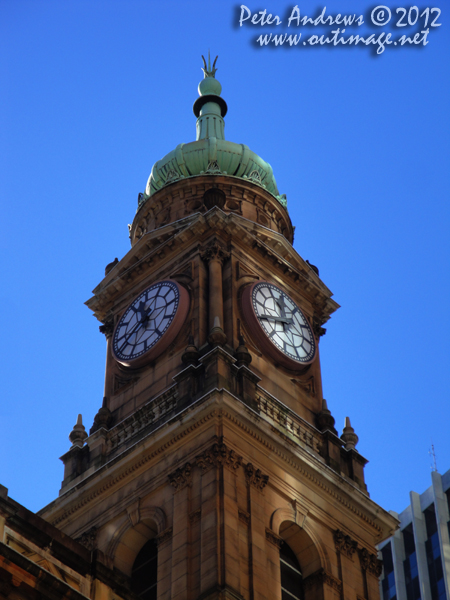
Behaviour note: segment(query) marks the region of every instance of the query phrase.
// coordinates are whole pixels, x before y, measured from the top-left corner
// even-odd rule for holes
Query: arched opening
[[[142,600],[157,600],[157,574],[158,558],[157,543],[155,538],[146,542],[139,552],[134,562],[131,575],[132,589]]]
[[[131,577],[137,557],[147,543],[155,538],[158,533],[155,522],[149,519],[139,522],[135,527],[130,527],[121,535],[116,547],[114,555],[114,565],[122,571],[126,575]]]
[[[295,523],[290,521],[285,521],[280,524],[279,535],[284,541],[282,547],[287,544],[293,553],[300,568],[299,569],[302,574],[303,580],[320,569],[323,565],[316,545],[310,536],[305,530]]]
[[[303,585],[303,579],[299,563],[295,554],[286,542],[283,542],[280,551],[280,566],[281,582],[282,600],[304,600]]]

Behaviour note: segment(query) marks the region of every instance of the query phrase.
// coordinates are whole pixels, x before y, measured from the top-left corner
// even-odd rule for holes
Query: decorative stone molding
[[[259,411],[275,423],[277,427],[281,427],[287,436],[296,438],[298,441],[302,442],[316,453],[320,454],[321,442],[316,430],[311,427],[308,423],[285,406],[280,403],[266,392],[263,396],[261,395],[257,397],[257,402]]]
[[[226,203],[226,194],[221,190],[217,188],[213,187],[206,190],[203,196],[203,203],[207,210],[209,210],[216,206],[222,210]]]
[[[192,478],[192,466],[190,463],[186,463],[183,467],[178,468],[175,472],[169,475],[169,480],[170,484],[174,487],[176,491],[179,491],[187,486],[191,484]]]
[[[216,160],[209,162],[206,169],[205,174],[209,174],[214,175],[221,174],[222,172]]]
[[[326,334],[327,329],[322,327],[322,321],[315,317],[313,320],[312,328],[315,335],[318,338]]]
[[[96,545],[97,527],[93,526],[87,531],[83,533],[80,537],[76,538],[76,541],[92,552],[95,549]]]
[[[249,525],[250,519],[250,514],[245,511],[241,510],[243,509],[238,509],[238,514],[239,520],[245,524],[245,525]]]
[[[158,546],[159,546],[168,541],[171,540],[173,532],[173,528],[169,528],[167,529],[156,536],[156,542]]]
[[[176,386],[172,386],[169,390],[167,390],[145,405],[123,421],[111,429],[107,435],[108,450],[113,450],[121,444],[135,435],[145,427],[158,421],[171,411],[176,405],[176,401],[177,393]]]
[[[321,568],[317,571],[309,576],[304,580],[304,585],[305,589],[311,588],[317,584],[324,584],[341,593],[342,591],[342,582],[338,579]]]
[[[346,555],[351,559],[357,548],[357,542],[353,540],[349,535],[345,535],[343,532],[338,529],[334,533],[334,538],[336,550]]]
[[[283,539],[270,529],[266,528],[265,530],[266,534],[266,539],[271,543],[277,547],[279,549],[280,549],[283,543]]]
[[[112,336],[114,330],[114,326],[113,319],[108,319],[105,323],[99,326],[99,329],[100,333],[104,334],[106,338],[108,338]]]
[[[176,181],[181,178],[180,174],[173,169],[172,169],[167,172],[164,185],[166,185],[169,183]]]
[[[249,175],[248,178],[249,180],[259,184],[261,185],[262,181],[261,176],[258,170],[254,169]]]
[[[234,450],[230,449],[222,442],[217,442],[212,447],[196,457],[195,463],[202,471],[203,474],[212,467],[217,467],[221,465],[229,467],[234,471],[242,464],[242,456],[237,455]]]
[[[316,391],[315,390],[315,380],[314,376],[312,376],[308,379],[304,381],[299,379],[293,378],[291,379],[292,383],[296,384],[297,385],[307,393],[310,395],[315,396]]]
[[[132,527],[136,526],[140,521],[141,520],[140,509],[140,499],[138,498],[131,506],[127,507],[127,513]]]
[[[209,263],[212,260],[219,260],[222,264],[230,257],[230,253],[215,239],[212,243],[205,247],[200,250],[200,255],[202,259]]]
[[[376,577],[380,577],[382,570],[383,562],[374,554],[369,553],[367,549],[363,548],[359,550],[359,556],[361,564],[362,569],[372,574]]]
[[[261,491],[262,491],[269,481],[269,477],[267,475],[263,475],[260,469],[256,469],[251,463],[247,463],[244,468],[247,485],[252,485]]]

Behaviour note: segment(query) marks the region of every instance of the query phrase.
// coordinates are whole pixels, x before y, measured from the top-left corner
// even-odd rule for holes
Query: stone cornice
[[[90,485],[95,484],[96,473],[90,475],[82,482],[69,490],[45,509],[39,513],[54,525],[61,526],[71,515],[87,506],[115,487],[123,485],[129,477],[135,476],[137,472],[157,457],[165,454],[187,436],[197,431],[213,419],[226,419],[256,440],[269,451],[302,475],[311,485],[315,486],[339,504],[346,508],[372,528],[378,538],[389,535],[393,525],[385,520],[391,517],[371,501],[354,486],[347,481],[343,481],[333,470],[320,462],[320,469],[315,467],[314,453],[305,454],[300,446],[295,454],[289,448],[274,442],[273,430],[256,430],[249,419],[257,418],[260,424],[264,421],[248,407],[244,406],[248,418],[230,409],[229,403],[241,402],[226,390],[213,390],[172,420],[179,433],[157,446],[157,436],[170,434],[166,427],[154,431],[153,451],[143,455],[139,443],[103,466],[98,470],[107,469],[112,476],[95,489],[89,489]],[[352,489],[350,496],[338,491],[333,483],[336,479],[336,486],[344,484]],[[179,417],[186,412],[185,419],[190,417],[191,422],[180,431],[179,426]],[[374,521],[369,515],[376,508],[377,519],[383,526]],[[77,501],[72,504],[72,492],[78,492]],[[87,487],[83,496],[81,492],[81,484]],[[125,465],[119,466],[122,459],[127,461]],[[140,453],[133,458],[131,452]],[[302,454],[304,460],[298,460]],[[365,508],[369,502],[372,506]],[[225,402],[222,408],[218,405]],[[62,504],[58,509],[56,504]]]
[[[245,242],[245,247],[252,246],[258,254],[264,255],[279,274],[292,280],[292,285],[297,285],[301,280],[303,290],[311,297],[311,301],[319,307],[321,321],[325,322],[339,306],[331,297],[330,291],[311,268],[296,252],[282,234],[275,232],[235,214],[226,214],[218,208],[214,208],[204,214],[195,214],[144,235],[136,244],[94,290],[94,296],[85,303],[100,320],[106,320],[115,303],[122,295],[124,287],[131,288],[141,280],[150,267],[154,271],[161,267],[170,268],[167,262],[167,253],[173,254],[177,263],[187,259],[187,254],[198,253],[198,240],[214,229],[214,235],[222,233],[235,239],[236,247]]]
[[[122,484],[127,478],[132,475],[138,470],[157,457],[166,454],[169,449],[175,445],[186,436],[200,428],[214,418],[218,416],[218,412],[215,407],[212,411],[206,414],[180,432],[169,440],[159,446],[152,452],[139,457],[137,460],[127,463],[123,469],[118,472],[116,476],[109,479],[100,486],[90,491],[88,489],[85,496],[80,498],[78,501],[71,505],[71,495],[78,492],[77,496],[79,497],[80,485],[89,486],[90,483],[94,483],[99,471],[113,468],[113,463],[117,463],[128,456],[128,453],[135,449],[134,447],[125,452],[102,466],[99,470],[88,476],[84,481],[68,490],[61,496],[46,507],[43,508],[38,514],[56,526],[58,526],[70,516],[115,487]],[[53,506],[61,501],[68,505],[55,512],[54,517],[50,515],[47,516],[47,512],[51,510]]]
[[[160,228],[161,224],[167,219],[171,219],[170,208],[174,210],[174,214],[205,213],[210,207],[210,203],[205,197],[212,189],[222,195],[222,202],[216,205],[222,207],[226,213],[243,214],[243,205],[252,206],[251,212],[262,225],[281,232],[292,242],[294,230],[286,207],[270,192],[260,186],[260,182],[252,180],[251,174],[248,178],[236,177],[221,173],[212,174],[207,171],[202,175],[197,175],[175,180],[149,196],[143,197],[144,201],[139,203],[137,211],[130,229],[130,238],[133,246],[152,227]],[[249,210],[244,210],[247,215]],[[217,161],[211,161],[211,165]]]
[[[293,458],[282,451],[279,446],[269,442],[268,439],[256,433],[254,429],[245,424],[242,420],[237,418],[235,414],[232,414],[222,409],[221,416],[228,419],[263,445],[264,445],[269,452],[280,457],[285,462],[299,472],[311,482],[333,498],[333,500],[350,510],[356,517],[360,518],[368,524],[374,531],[379,538],[382,532],[382,528],[375,523],[366,513],[358,509],[353,502],[354,497],[346,496],[337,493],[331,486],[333,485],[331,480],[337,478],[342,479],[331,468],[321,462],[320,470],[329,474],[330,478],[329,484],[325,483],[326,479],[322,478],[320,479],[314,475],[307,469],[302,467],[297,457]],[[345,484],[352,488],[352,495],[354,494],[365,503],[372,501],[355,486],[345,479]],[[390,535],[391,531],[386,535]]]

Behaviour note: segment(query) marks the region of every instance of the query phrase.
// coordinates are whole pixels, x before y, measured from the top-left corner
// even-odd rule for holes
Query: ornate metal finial
[[[210,56],[210,52],[208,49],[208,65],[207,67],[206,61],[203,55],[202,56],[204,66],[202,70],[204,74],[204,78],[210,77],[214,77],[215,79],[215,74],[217,70],[215,67],[218,57],[217,55],[216,57],[211,68]]]

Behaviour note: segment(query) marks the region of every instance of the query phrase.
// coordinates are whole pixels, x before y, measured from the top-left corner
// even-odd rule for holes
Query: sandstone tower
[[[130,229],[131,250],[119,261],[112,262],[87,304],[101,323],[107,346],[104,400],[88,436],[80,419],[70,435],[72,446],[62,459],[66,468],[59,497],[38,515],[65,536],[63,541],[87,561],[101,566],[84,574],[72,564],[71,576],[81,597],[174,600],[216,600],[377,599],[380,569],[374,546],[393,532],[396,521],[369,498],[364,479],[365,460],[355,448],[358,439],[348,419],[340,438],[322,392],[319,348],[324,325],[338,306],[315,268],[299,256],[292,246],[294,233],[284,196],[280,195],[270,165],[244,145],[225,140],[224,120],[227,110],[214,65],[206,64],[194,110],[197,120],[197,141],[181,144],[154,165]],[[64,558],[60,558],[59,570],[64,573]]]

